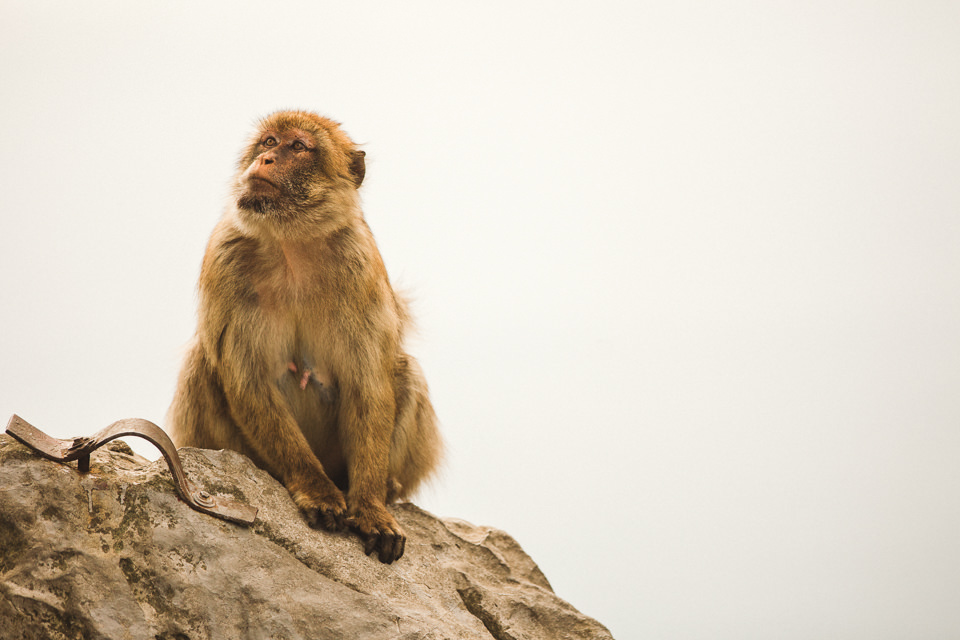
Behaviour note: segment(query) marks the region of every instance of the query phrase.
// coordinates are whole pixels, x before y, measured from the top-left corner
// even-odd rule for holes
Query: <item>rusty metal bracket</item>
[[[14,414],[7,423],[6,432],[22,443],[49,459],[58,462],[77,460],[80,473],[89,473],[90,453],[117,437],[136,436],[146,439],[159,449],[172,473],[177,493],[191,507],[206,514],[243,525],[252,525],[259,509],[221,496],[215,496],[197,487],[186,478],[176,447],[164,431],[154,423],[143,419],[126,419],[117,421],[90,437],[62,440],[51,437]]]

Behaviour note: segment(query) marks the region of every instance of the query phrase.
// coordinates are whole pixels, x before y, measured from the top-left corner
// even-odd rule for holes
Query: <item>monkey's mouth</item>
[[[270,187],[274,189],[279,189],[278,186],[268,179],[260,176],[255,175],[251,175],[248,179],[248,186],[255,188],[262,187],[265,185]]]

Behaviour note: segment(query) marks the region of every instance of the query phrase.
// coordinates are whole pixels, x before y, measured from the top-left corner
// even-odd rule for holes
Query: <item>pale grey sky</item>
[[[254,119],[278,108],[310,108],[337,119],[368,151],[364,207],[394,281],[412,292],[421,331],[410,347],[426,371],[450,451],[445,473],[417,502],[436,514],[495,526],[511,532],[541,566],[559,594],[609,627],[617,639],[944,638],[960,636],[960,5],[953,2],[409,2],[405,3],[97,2],[4,1],[0,6],[0,137],[6,152],[0,156],[0,414],[15,413],[59,437],[91,433],[122,417],[143,417],[163,424],[183,348],[195,328],[195,281],[206,240],[220,213],[239,148]]]

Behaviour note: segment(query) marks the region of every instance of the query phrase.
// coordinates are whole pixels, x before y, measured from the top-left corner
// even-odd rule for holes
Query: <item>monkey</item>
[[[240,155],[227,205],[210,238],[201,264],[197,331],[188,346],[167,419],[176,446],[236,450],[282,482],[312,527],[335,531],[354,530],[362,540],[365,552],[388,564],[403,556],[407,537],[386,504],[408,497],[437,470],[443,446],[425,377],[417,361],[403,350],[404,336],[411,322],[406,300],[394,290],[360,205],[359,188],[365,176],[365,155],[336,122],[311,111],[279,111],[262,119]]]

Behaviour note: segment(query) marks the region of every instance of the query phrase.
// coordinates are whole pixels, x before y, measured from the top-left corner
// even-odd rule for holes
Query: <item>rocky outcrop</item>
[[[507,533],[455,520],[441,520],[411,504],[396,505],[394,512],[409,536],[404,557],[389,566],[364,556],[358,538],[309,529],[282,485],[234,452],[184,449],[180,452],[186,474],[198,487],[260,507],[255,525],[246,528],[193,510],[175,496],[172,478],[162,459],[150,464],[118,440],[93,452],[89,474],[79,474],[75,465],[50,462],[8,436],[0,434],[0,639],[147,639],[154,640],[342,638],[385,639],[610,639],[609,631],[556,596],[539,568]]]

